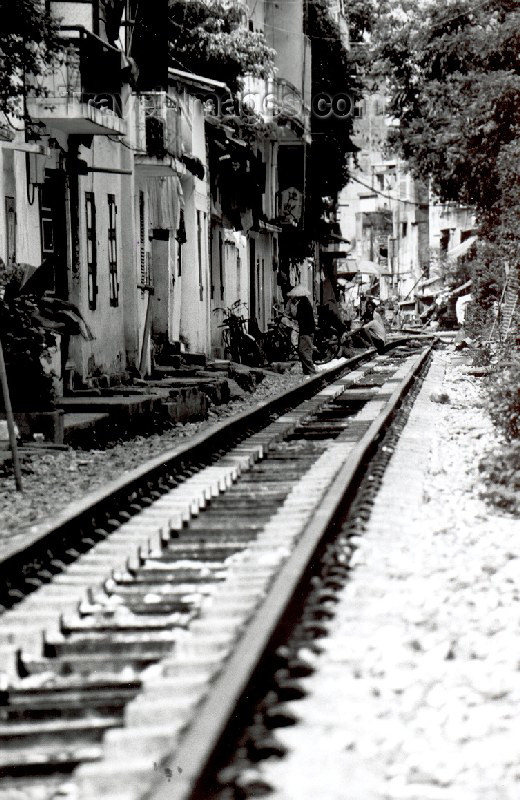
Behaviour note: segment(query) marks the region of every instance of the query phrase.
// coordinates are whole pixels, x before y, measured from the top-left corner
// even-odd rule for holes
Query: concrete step
[[[109,397],[93,396],[94,397],[68,396],[60,398],[59,405],[66,413],[105,413],[123,420],[132,418],[137,415],[149,414],[160,409],[162,399],[154,395],[132,395],[125,397],[113,396]]]
[[[65,441],[75,432],[94,429],[109,420],[109,414],[106,412],[68,412],[64,414],[64,439]]]

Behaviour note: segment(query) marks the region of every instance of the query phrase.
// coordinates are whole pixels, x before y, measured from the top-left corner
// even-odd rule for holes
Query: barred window
[[[108,252],[109,272],[110,306],[118,306],[119,302],[119,291],[117,255],[117,207],[114,194],[108,194],[109,223],[108,232]]]
[[[139,229],[140,251],[140,285],[142,289],[149,286],[151,281],[150,261],[149,254],[146,249],[146,234],[145,193],[141,189],[139,192]]]
[[[95,310],[97,305],[97,295],[98,291],[97,278],[97,250],[96,215],[95,196],[93,192],[85,192],[85,199],[86,231],[87,255],[87,271],[88,293],[88,301],[89,309]]]

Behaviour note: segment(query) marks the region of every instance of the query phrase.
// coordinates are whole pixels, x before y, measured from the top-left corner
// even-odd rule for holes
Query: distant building
[[[442,288],[442,282],[431,281],[425,295],[423,286],[442,265],[443,258],[451,248],[469,236],[474,224],[471,210],[454,204],[444,205],[438,203],[425,183],[413,177],[406,162],[393,156],[388,149],[388,132],[395,122],[387,113],[385,82],[377,80],[355,108],[355,130],[353,141],[360,150],[352,158],[352,179],[339,196],[338,219],[343,236],[351,242],[346,259],[338,264],[338,274],[343,276],[345,281],[357,281],[357,294],[371,293],[394,305],[403,318],[419,315],[435,296],[437,284]]]

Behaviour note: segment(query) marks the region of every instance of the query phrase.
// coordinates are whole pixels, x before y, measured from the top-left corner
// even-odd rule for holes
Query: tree
[[[475,206],[480,211],[486,212],[500,201],[501,157],[505,150],[520,135],[520,70],[518,56],[520,45],[520,11],[515,0],[489,0],[476,4],[469,0],[456,0],[447,4],[441,0],[433,0],[427,6],[400,2],[387,5],[374,29],[376,55],[389,79],[392,112],[399,122],[394,134],[394,142],[417,175],[431,179],[433,189],[442,201],[455,201]]]
[[[262,78],[268,77],[274,69],[274,51],[268,47],[262,33],[251,31],[243,24],[248,7],[237,1],[230,3],[225,0],[190,0],[172,0],[169,9],[170,41],[170,55],[172,66],[225,82],[233,94],[237,93],[243,85],[243,77],[247,74]]]
[[[349,39],[351,43],[365,42],[372,31],[376,18],[377,20],[376,8],[374,0],[348,0],[346,11],[349,31]]]
[[[311,120],[312,143],[310,161],[312,166],[308,188],[308,209],[313,221],[321,219],[328,198],[336,199],[338,194],[349,180],[349,156],[355,150],[351,141],[354,105],[361,98],[361,85],[360,64],[358,56],[348,51],[337,24],[331,15],[327,0],[315,0],[307,6],[305,30],[311,41],[312,65],[312,88],[313,104]],[[327,231],[317,230],[318,238],[327,237]]]
[[[24,90],[24,75],[29,74],[36,76],[43,75],[60,50],[60,46],[56,22],[46,9],[43,0],[18,0],[14,3],[10,0],[0,0],[0,19],[2,20],[0,28],[0,111],[7,115],[19,116],[24,114],[19,103]]]
[[[473,282],[472,335],[485,332],[493,321],[493,302],[500,298],[508,266],[514,275],[520,275],[520,188],[518,184],[520,169],[520,9],[516,0],[485,0],[476,4],[470,0],[434,0],[419,6],[406,0],[388,0],[377,24],[373,26],[374,62],[387,75],[390,94],[390,111],[397,120],[391,143],[409,163],[414,174],[430,181],[433,190],[442,201],[451,201],[474,206],[479,226],[479,242],[467,265]]]

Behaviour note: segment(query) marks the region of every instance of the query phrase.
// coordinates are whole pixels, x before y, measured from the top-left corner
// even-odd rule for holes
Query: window
[[[182,274],[182,246],[186,241],[186,231],[185,226],[184,213],[182,209],[180,209],[179,223],[176,235],[177,245],[177,275],[179,278]]]
[[[179,241],[177,247],[177,275],[180,277],[182,274],[182,245]]]
[[[68,297],[67,248],[65,189],[64,173],[54,169],[45,171],[43,184],[39,185],[40,238],[42,262],[46,262],[48,266],[46,289],[64,299]]]
[[[258,319],[260,315],[259,311],[261,306],[261,259],[257,256],[256,263],[255,290],[256,302],[255,306],[252,310],[255,317]]]
[[[51,192],[48,185],[44,184],[40,188],[40,214],[41,240],[42,258],[54,255],[55,244],[54,241],[54,211],[52,201]]]
[[[96,216],[95,197],[93,192],[85,192],[85,199],[86,231],[87,253],[87,271],[88,293],[88,301],[89,309],[96,310],[98,288],[97,283],[97,252],[96,229]]]
[[[140,288],[143,290],[150,285],[151,280],[149,254],[146,249],[146,222],[145,193],[141,189],[139,192],[139,231],[140,253]]]
[[[109,223],[108,232],[108,251],[109,273],[110,305],[116,307],[119,303],[119,286],[117,270],[117,208],[114,194],[108,194]]]
[[[381,99],[377,98],[375,98],[373,102],[373,112],[375,116],[380,116],[384,115],[384,103]]]
[[[8,266],[13,266],[16,262],[16,213],[15,198],[5,196],[5,215],[6,237],[6,262]]]
[[[406,222],[402,222],[401,225],[401,237],[404,238],[407,236],[408,230],[408,223]]]
[[[199,283],[199,290],[200,300],[203,300],[203,277],[202,254],[202,211],[197,210],[196,214],[197,218],[197,243],[198,261]]]
[[[219,269],[220,291],[220,299],[223,300],[224,298],[224,262],[223,245],[222,234],[219,230]]]

